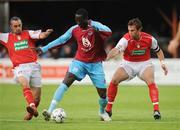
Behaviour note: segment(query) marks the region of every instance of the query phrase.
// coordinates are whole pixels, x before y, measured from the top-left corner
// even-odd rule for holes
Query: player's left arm
[[[168,69],[164,61],[165,57],[164,59],[164,54],[160,47],[159,46],[156,39],[153,37],[152,38],[152,47],[151,48],[155,51],[158,58],[160,62],[161,66],[164,71],[164,74],[167,75],[168,71]]]
[[[112,33],[111,29],[107,26],[102,24],[102,23],[96,21],[92,21],[91,19],[91,25],[94,29],[95,31],[99,33],[101,38],[105,40],[107,40],[107,38],[109,38],[112,34]]]
[[[102,23],[95,21],[91,20],[91,26],[97,30],[98,31],[100,31],[112,33],[111,29],[107,26],[102,24]]]
[[[53,29],[48,29],[44,32],[41,32],[39,36],[39,39],[44,39],[48,37],[53,31]]]
[[[29,34],[32,39],[44,39],[48,37],[53,31],[53,29],[48,29],[44,32],[43,32],[40,30],[32,31],[34,30],[29,30]]]

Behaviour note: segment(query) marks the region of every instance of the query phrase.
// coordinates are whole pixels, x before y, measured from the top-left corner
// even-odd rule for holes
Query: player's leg
[[[123,67],[119,67],[114,74],[108,88],[108,93],[107,91],[108,99],[108,103],[106,107],[106,110],[109,115],[112,116],[112,107],[116,97],[118,90],[118,85],[120,82],[125,80],[129,78],[128,74],[127,73],[124,69]]]
[[[154,112],[154,118],[156,119],[160,119],[161,117],[159,110],[159,94],[158,87],[154,81],[154,70],[153,66],[149,66],[147,67],[143,70],[143,71],[140,76],[141,79],[145,81],[147,85],[148,85],[150,98],[153,104]]]
[[[41,87],[31,87],[32,92],[34,97],[34,101],[36,108],[39,106],[41,98]],[[31,120],[33,116],[31,113],[27,112],[24,118],[24,120]]]
[[[17,80],[19,83],[23,88],[23,94],[28,104],[27,108],[26,108],[28,112],[37,117],[38,115],[38,114],[35,104],[33,95],[29,85],[29,81],[23,76],[19,76],[17,79]]]
[[[76,76],[74,74],[67,72],[65,77],[63,81],[58,87],[55,92],[50,106],[48,110],[49,113],[53,113],[52,112],[56,107],[57,103],[61,101],[64,95],[64,94],[75,80],[76,80]]]
[[[32,115],[37,116],[38,116],[38,114],[37,110],[35,106],[34,99],[32,92],[29,85],[31,70],[31,69],[28,65],[28,64],[24,65],[21,65],[15,68],[13,72],[14,72],[14,77],[15,81],[19,83],[22,87],[23,91],[23,94],[25,98],[28,105],[26,109],[27,109],[27,111],[31,110]]]
[[[49,106],[48,110],[44,110],[43,113],[42,113],[46,121],[49,121],[50,119],[51,114],[56,107],[57,105],[62,99],[65,93],[71,85],[75,80],[76,78],[74,74],[67,72],[65,77],[63,81],[63,83],[61,83],[58,87],[55,92],[52,100]]]
[[[50,116],[52,112],[56,107],[58,103],[62,100],[64,94],[75,80],[80,80],[85,76],[81,71],[83,70],[79,67],[81,67],[81,64],[77,61],[73,61],[69,67],[69,69],[65,76],[65,77],[62,84],[58,86],[58,87],[55,92],[53,98],[49,107],[48,110],[44,110],[43,115],[47,121],[50,119]]]
[[[106,114],[105,108],[107,104],[107,100],[106,91],[107,91],[106,86],[105,76],[102,64],[101,62],[96,62],[98,63],[94,63],[88,64],[86,67],[87,72],[88,70],[88,74],[97,90],[99,97],[99,115],[103,121],[111,121],[111,119],[107,113]]]
[[[41,79],[42,81],[41,73],[41,69],[40,64],[36,63],[34,63],[36,64],[32,66],[32,70],[33,69],[31,74],[30,81],[31,90],[32,90],[34,97],[35,106],[38,107],[41,99],[41,90],[42,84]]]
[[[34,100],[34,101],[36,108],[38,107],[40,102],[41,96],[41,89],[42,85],[41,80],[41,68],[39,64],[35,63],[31,66],[32,70],[29,83],[33,94]],[[34,115],[28,112],[25,116],[24,119],[27,120],[31,120],[33,116]]]
[[[34,98],[34,102],[36,107],[38,107],[40,103],[41,99],[41,87],[31,87],[32,93],[33,91]]]
[[[107,104],[107,98],[106,93],[107,89],[105,88],[100,88],[96,87],[99,97],[99,115],[102,121],[111,121],[111,119],[107,112],[106,113],[105,108]]]

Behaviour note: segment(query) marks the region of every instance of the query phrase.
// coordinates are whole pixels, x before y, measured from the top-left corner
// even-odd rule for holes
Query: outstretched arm
[[[44,32],[41,32],[39,36],[39,39],[44,39],[48,37],[53,31],[53,29],[48,29]]]
[[[54,48],[60,45],[64,44],[69,40],[71,39],[72,35],[72,31],[76,26],[77,25],[73,26],[67,31],[65,32],[67,33],[65,33],[55,40],[51,42],[45,46],[41,48],[40,48],[42,53],[43,53],[49,50],[50,49]]]

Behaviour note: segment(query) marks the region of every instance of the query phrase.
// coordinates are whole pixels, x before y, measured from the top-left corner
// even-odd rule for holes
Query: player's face
[[[83,18],[83,16],[81,15],[76,14],[75,16],[75,20],[78,25],[82,28],[86,28],[88,24],[88,22],[87,18]]]
[[[135,25],[130,26],[129,24],[128,29],[129,34],[133,39],[138,40],[140,36],[140,30],[137,29]]]
[[[21,20],[12,20],[10,24],[10,26],[12,33],[16,34],[20,34],[22,31],[22,24]]]

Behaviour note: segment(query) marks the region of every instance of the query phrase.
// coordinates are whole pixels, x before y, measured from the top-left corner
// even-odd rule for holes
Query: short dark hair
[[[19,17],[15,16],[13,16],[9,21],[10,25],[12,21],[16,21],[20,20],[21,22],[21,19]]]
[[[139,18],[134,18],[130,20],[129,19],[128,26],[130,26],[135,25],[138,30],[143,28],[142,23]]]
[[[88,11],[85,9],[81,8],[77,10],[76,13],[78,15],[82,15],[84,19],[85,18],[88,18]]]

